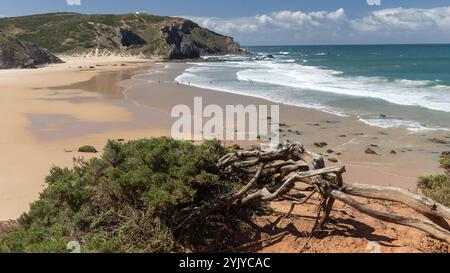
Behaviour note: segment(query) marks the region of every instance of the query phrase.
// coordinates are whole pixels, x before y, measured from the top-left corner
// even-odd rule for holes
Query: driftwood
[[[228,154],[221,158],[217,166],[222,174],[229,177],[238,176],[242,179],[248,177],[248,183],[235,193],[224,198],[221,203],[230,206],[243,206],[260,202],[265,202],[282,199],[291,201],[291,207],[285,217],[289,217],[296,206],[303,204],[309,200],[314,194],[318,194],[321,200],[315,225],[313,231],[325,225],[329,219],[335,202],[340,201],[363,213],[379,220],[415,228],[423,231],[437,239],[450,243],[450,209],[426,197],[398,188],[359,184],[345,184],[342,176],[345,171],[345,167],[332,167],[326,168],[322,157],[306,150],[301,143],[287,143],[270,149],[261,149],[249,151],[239,151]],[[402,204],[414,210],[423,215],[423,219],[377,210],[357,201],[354,197],[388,201]],[[289,195],[294,189],[309,193],[301,199],[296,198]],[[304,187],[298,188],[299,181]]]

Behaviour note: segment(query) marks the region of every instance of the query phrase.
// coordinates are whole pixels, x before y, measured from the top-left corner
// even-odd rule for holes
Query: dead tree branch
[[[244,206],[251,203],[266,202],[283,199],[292,201],[290,211],[284,216],[289,218],[295,207],[308,201],[314,194],[318,194],[321,198],[315,226],[313,231],[325,225],[331,214],[336,201],[340,201],[363,213],[379,220],[415,228],[423,231],[435,238],[450,243],[450,209],[426,197],[398,188],[359,184],[344,184],[343,175],[346,171],[344,166],[326,168],[322,157],[306,150],[301,143],[287,143],[270,150],[237,151],[226,155],[219,160],[217,167],[223,175],[230,175],[239,170],[247,176],[252,175],[251,180],[235,193],[222,199],[221,203],[236,206]],[[352,197],[389,201],[402,204],[423,215],[426,219],[416,218],[377,210],[359,202]],[[292,198],[290,194],[292,190],[310,192],[303,200]],[[300,182],[304,185],[300,188],[295,185]]]

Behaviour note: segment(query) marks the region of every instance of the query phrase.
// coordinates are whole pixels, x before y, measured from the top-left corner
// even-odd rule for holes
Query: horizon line
[[[340,44],[281,44],[259,45],[255,44],[251,45],[247,45],[241,44],[241,47],[279,47],[300,46],[372,46],[393,45],[444,45],[450,45],[450,42],[431,42],[427,43],[377,43],[357,43],[353,44],[349,43],[349,44],[344,43]]]

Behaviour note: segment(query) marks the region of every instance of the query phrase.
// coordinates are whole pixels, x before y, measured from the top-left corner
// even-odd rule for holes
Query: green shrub
[[[220,177],[215,166],[219,158],[228,151],[215,141],[198,145],[166,138],[135,140],[127,143],[112,141],[108,142],[101,157],[77,163],[73,169],[54,167],[46,179],[48,186],[41,195],[39,200],[31,205],[30,211],[19,218],[17,227],[0,239],[0,252],[67,252],[66,246],[69,241],[80,242],[83,252],[174,252],[183,251],[185,247],[204,245],[213,245],[215,250],[223,250],[233,246],[234,234],[248,230],[248,225],[243,224],[249,211],[242,209],[238,211],[210,211],[206,214],[202,214],[200,208],[206,208],[224,194],[228,193],[242,181]]]
[[[438,202],[447,206],[450,206],[450,176],[449,172],[450,168],[450,152],[444,152],[441,156],[440,162],[440,166],[446,170],[446,174],[419,177],[418,187],[424,195]]]
[[[447,175],[441,174],[443,175],[437,175],[422,177],[419,178],[418,186],[424,195],[445,205],[450,207],[450,181]]]
[[[88,145],[87,145],[80,147],[78,150],[78,152],[85,153],[96,153],[98,152],[95,147]]]
[[[440,163],[441,167],[448,171],[450,171],[450,152],[443,152],[441,156]]]

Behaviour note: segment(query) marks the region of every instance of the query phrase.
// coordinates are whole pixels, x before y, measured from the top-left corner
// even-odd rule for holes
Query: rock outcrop
[[[46,50],[40,48],[34,44],[23,42],[15,38],[0,32],[0,69],[23,68],[34,68],[39,65],[54,63],[61,63],[62,61],[57,57]]]
[[[202,55],[210,55],[227,53],[236,54],[244,54],[247,52],[238,45],[232,37],[224,36],[201,27],[197,24],[188,20],[179,20],[181,21],[174,22],[161,28],[162,37],[166,50],[165,52],[161,52],[164,58],[171,59],[198,58]]]
[[[131,30],[123,27],[113,27],[103,24],[90,22],[94,30],[95,40],[97,47],[102,48],[114,50],[124,50],[128,49],[128,47],[136,45],[143,45],[147,43],[145,40]]]

